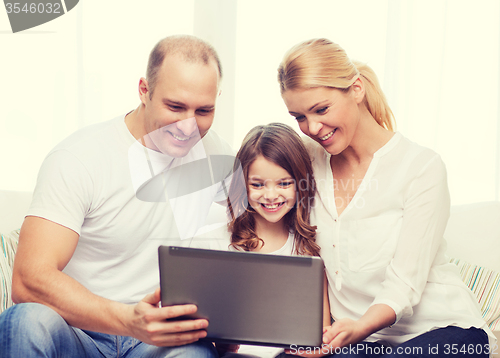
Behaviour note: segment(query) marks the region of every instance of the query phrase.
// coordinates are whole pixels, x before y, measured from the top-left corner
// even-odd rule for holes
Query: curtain
[[[285,52],[298,42],[315,37],[326,37],[340,44],[352,58],[368,63],[377,73],[396,118],[397,129],[412,140],[438,152],[446,163],[453,204],[500,199],[500,142],[499,85],[500,3],[496,0],[467,1],[463,0],[356,0],[352,1],[326,0],[190,0],[181,2],[174,0],[152,0],[125,5],[117,0],[105,2],[85,0],[65,15],[41,26],[15,34],[11,34],[6,15],[0,18],[0,42],[2,46],[0,99],[3,111],[0,120],[1,189],[33,190],[40,164],[50,149],[66,136],[81,127],[106,120],[134,109],[139,103],[137,89],[139,78],[145,75],[147,58],[153,45],[164,36],[180,33],[194,34],[211,42],[219,52],[224,68],[224,77],[214,127],[237,150],[245,134],[255,125],[277,121],[287,123],[298,129],[280,97],[276,76],[276,70]]]

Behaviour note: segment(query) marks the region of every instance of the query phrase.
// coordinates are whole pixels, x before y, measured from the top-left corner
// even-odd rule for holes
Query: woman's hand
[[[336,348],[343,347],[360,342],[367,337],[367,333],[365,327],[361,322],[346,318],[335,321],[330,327],[325,327],[323,334],[323,341],[329,348],[333,355]]]
[[[298,356],[303,357],[321,357],[329,355],[335,353],[331,349],[327,344],[324,344],[320,347],[308,348],[298,347],[294,349],[285,349],[286,354]],[[323,339],[324,341],[324,336],[326,332],[328,332],[331,328],[331,326],[324,326],[323,329]]]

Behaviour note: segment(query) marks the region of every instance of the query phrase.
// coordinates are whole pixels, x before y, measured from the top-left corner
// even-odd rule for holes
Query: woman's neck
[[[394,133],[387,130],[378,124],[365,107],[362,115],[350,144],[343,152],[335,156],[337,158],[332,158],[333,161],[340,161],[354,167],[367,162],[369,163],[373,157],[374,153],[386,144],[392,137]]]
[[[283,217],[279,222],[273,223],[266,220],[259,215],[254,213],[255,223],[256,227],[255,228],[258,237],[264,241],[264,245],[260,244],[258,248],[253,251],[264,253],[270,253],[276,251],[284,246],[288,239],[289,233],[285,226],[285,222]]]

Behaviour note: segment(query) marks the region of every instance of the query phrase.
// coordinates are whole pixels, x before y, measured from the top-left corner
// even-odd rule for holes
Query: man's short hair
[[[157,81],[159,72],[166,56],[179,55],[187,62],[200,62],[207,65],[212,59],[216,62],[219,74],[219,82],[222,77],[222,67],[218,56],[214,48],[206,42],[194,36],[186,35],[173,35],[165,38],[159,41],[150,53],[147,69],[146,78],[149,85],[149,96],[152,97]]]

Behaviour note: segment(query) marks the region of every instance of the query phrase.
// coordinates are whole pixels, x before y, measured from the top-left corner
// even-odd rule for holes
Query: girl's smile
[[[295,182],[291,175],[283,168],[276,164],[259,155],[249,167],[248,176],[248,199],[250,205],[262,219],[272,223],[278,223],[295,206],[296,196]]]

